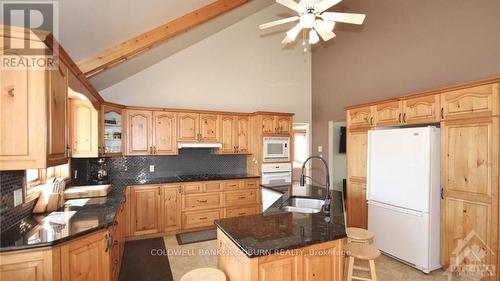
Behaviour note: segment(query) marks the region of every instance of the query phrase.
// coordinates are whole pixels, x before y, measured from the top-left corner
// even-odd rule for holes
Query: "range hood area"
[[[178,143],[178,147],[179,149],[186,148],[222,148],[222,144],[220,143],[191,143],[187,142],[185,143]]]

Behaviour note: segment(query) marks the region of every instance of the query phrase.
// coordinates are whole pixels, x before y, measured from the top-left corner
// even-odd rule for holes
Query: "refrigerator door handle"
[[[414,216],[422,217],[424,213],[419,211],[412,210],[398,207],[386,204],[381,203],[374,201],[368,201],[368,204],[371,205],[383,208],[397,212],[402,213],[403,213]]]

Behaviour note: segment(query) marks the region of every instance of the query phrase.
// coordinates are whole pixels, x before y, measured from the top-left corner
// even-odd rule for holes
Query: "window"
[[[51,167],[45,169],[26,169],[26,193],[27,197],[32,196],[36,193],[40,192],[41,188],[46,182],[52,178],[57,177],[61,177],[65,179],[69,179],[70,175],[70,171],[69,164],[65,164],[57,166]]]

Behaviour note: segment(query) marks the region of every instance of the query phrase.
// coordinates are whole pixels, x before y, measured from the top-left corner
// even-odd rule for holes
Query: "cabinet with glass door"
[[[102,125],[101,134],[101,142],[99,148],[99,154],[102,156],[121,156],[123,151],[122,132],[122,108],[117,106],[112,105],[104,104],[101,111],[101,127]]]

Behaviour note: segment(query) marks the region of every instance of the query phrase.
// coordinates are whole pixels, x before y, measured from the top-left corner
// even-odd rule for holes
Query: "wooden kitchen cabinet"
[[[126,119],[127,148],[126,155],[145,155],[152,154],[152,141],[151,137],[152,133],[152,112],[145,110],[127,110],[125,115]]]
[[[368,208],[366,198],[366,183],[357,181],[352,181],[352,180],[348,182],[347,193],[347,200],[346,204],[347,210],[347,227],[357,227],[367,229],[368,213]]]
[[[393,101],[381,103],[374,106],[375,109],[374,114],[374,123],[378,126],[389,126],[398,125],[403,123],[403,115],[402,102],[395,100],[397,101]]]
[[[48,162],[47,166],[53,166],[66,163],[68,159],[68,153],[67,116],[68,84],[68,69],[64,64],[60,63],[57,68],[57,69],[49,71],[48,122],[49,133],[48,150]]]
[[[493,83],[447,92],[441,93],[441,105],[442,109],[441,116],[446,120],[483,117],[488,116],[498,116],[499,112],[499,83]]]
[[[219,122],[220,116],[215,114],[203,114],[197,113],[181,112],[178,116],[178,141],[183,142],[219,142]]]
[[[362,180],[366,179],[367,164],[368,142],[368,131],[365,129],[349,129],[347,136],[347,156],[348,178],[351,179],[358,179]]]
[[[130,215],[132,226],[132,235],[134,236],[157,233],[160,232],[160,223],[159,214],[161,210],[160,207],[160,186],[156,185],[140,185],[138,186],[133,186],[130,193],[131,197],[131,215]]]
[[[124,147],[123,143],[124,137],[124,127],[123,129],[124,119],[123,108],[118,106],[110,105],[105,103],[101,106],[100,115],[100,133],[99,154],[102,156],[121,156],[124,152]]]
[[[153,114],[153,154],[158,155],[176,155],[178,151],[176,139],[177,113],[160,111],[154,111]]]
[[[64,64],[60,63],[56,69],[46,70],[28,68],[20,69],[3,69],[0,78],[1,93],[0,98],[0,134],[2,138],[0,145],[0,170],[20,170],[32,168],[42,168],[67,163],[68,159],[67,103],[68,71]],[[43,42],[33,40],[28,43],[35,48],[46,48]],[[8,38],[15,44],[25,44],[24,39]],[[25,58],[12,50],[7,50],[4,54]]]
[[[161,225],[163,232],[171,231],[180,230],[181,226],[181,199],[182,185],[165,185],[160,187],[161,191]]]
[[[402,99],[403,113],[402,122],[406,124],[419,124],[434,123],[439,122],[441,118],[440,113],[440,97],[439,93],[434,95],[429,95],[421,97],[408,98]]]
[[[127,142],[127,155],[174,155],[178,154],[176,136],[177,113],[173,112],[161,111],[133,110],[126,110]]]
[[[487,245],[490,249],[496,249],[498,232],[497,228],[498,220],[497,208],[499,183],[498,178],[499,135],[498,122],[498,117],[488,117],[483,118],[447,121],[442,122],[441,129],[441,168],[443,195],[441,202],[441,243],[442,247],[441,260],[444,265],[448,265],[458,242],[458,238],[464,239],[473,230]],[[496,264],[496,258],[486,249],[486,264]]]
[[[362,128],[374,126],[374,111],[375,111],[373,106],[362,106],[364,107],[359,107],[347,109],[347,125],[349,128],[362,127],[364,127]]]
[[[213,114],[200,114],[200,126],[199,124],[200,132],[199,131],[200,140],[198,141],[205,142],[218,142],[219,140],[219,120],[220,116]]]
[[[99,138],[98,133],[98,111],[93,106],[91,102],[87,100],[83,100],[75,98],[69,99],[70,123],[70,138],[71,157],[78,158],[98,157],[99,154],[98,147]]]
[[[218,151],[219,154],[250,154],[250,120],[248,116],[241,116],[223,115],[220,119],[220,134],[222,143],[222,147]]]
[[[50,248],[45,248],[41,249],[34,249],[0,253],[0,280],[31,281],[54,281],[61,280],[57,264],[59,263],[58,256],[59,252]]]
[[[110,256],[109,251],[112,243],[111,243],[108,231],[101,231],[83,237],[65,244],[60,247],[61,253],[61,281],[92,281],[96,280],[109,281],[111,276],[110,271]]]
[[[285,115],[261,115],[260,121],[262,128],[262,135],[291,135],[292,127],[292,117]]]
[[[183,112],[178,114],[178,141],[194,142],[198,141],[199,137],[199,123],[200,117],[198,113],[185,113]]]

